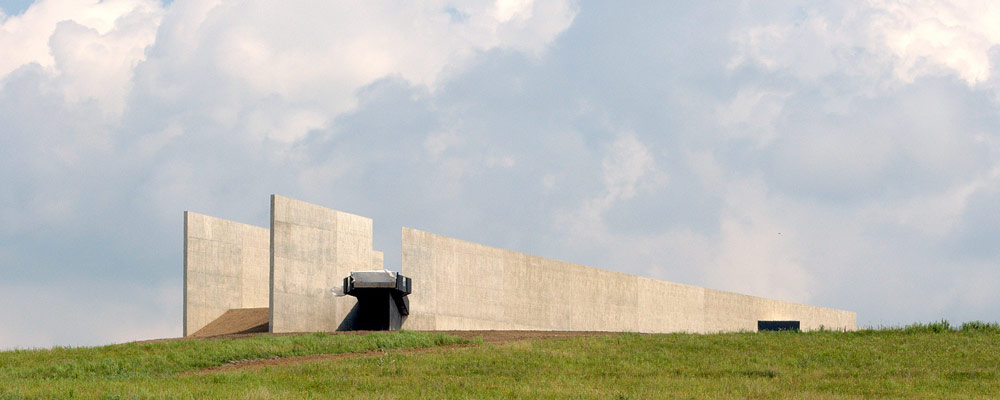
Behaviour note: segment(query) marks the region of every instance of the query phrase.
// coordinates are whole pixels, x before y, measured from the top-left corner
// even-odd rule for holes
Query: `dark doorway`
[[[758,331],[800,331],[800,321],[758,321]]]
[[[407,296],[412,290],[412,283],[411,278],[387,271],[355,271],[348,277],[344,279],[343,293],[356,297],[359,301],[352,310],[353,318],[349,327],[343,325],[337,329],[354,330],[400,330],[403,323],[409,313],[409,304]]]

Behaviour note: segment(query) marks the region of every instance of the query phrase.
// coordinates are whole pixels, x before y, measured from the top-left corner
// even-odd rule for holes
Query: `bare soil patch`
[[[269,307],[259,308],[230,309],[218,318],[196,332],[190,335],[194,337],[210,337],[224,335],[254,333],[267,332],[269,323]]]

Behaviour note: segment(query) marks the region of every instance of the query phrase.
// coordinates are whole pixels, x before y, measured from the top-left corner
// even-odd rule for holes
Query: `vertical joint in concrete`
[[[183,241],[183,282],[182,293],[183,297],[182,318],[183,322],[182,333],[183,336],[188,336],[188,261],[188,211],[184,211],[183,215],[184,219],[184,223],[183,232],[184,236]]]
[[[269,238],[269,262],[268,267],[269,271],[268,288],[268,331],[273,334],[274,330],[274,260],[275,249],[274,244],[275,240],[274,233],[275,218],[274,220],[275,210],[275,196],[273,193],[270,197]]]

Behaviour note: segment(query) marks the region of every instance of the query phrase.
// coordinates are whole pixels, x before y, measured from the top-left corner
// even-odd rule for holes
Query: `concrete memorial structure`
[[[269,290],[269,229],[235,222],[191,212],[185,212],[184,237],[184,281],[183,334],[187,336],[193,334],[231,309],[269,307]]]
[[[414,330],[562,330],[699,333],[790,328],[856,330],[855,312],[792,303],[663,281],[548,259],[406,228],[402,230],[401,274],[412,279],[412,286],[406,285],[408,305],[400,314],[401,301],[386,301],[386,315],[401,315],[387,324],[370,324],[371,319],[358,313],[378,313],[381,322],[383,310],[371,311],[373,306],[359,307],[355,297],[338,295],[329,289],[344,286],[345,278],[377,275],[356,272],[383,270],[383,254],[372,249],[372,220],[276,195],[272,197],[270,230],[189,212],[185,212],[185,292],[184,334],[189,336],[230,310],[267,307],[270,332],[297,332],[350,330],[365,326],[385,326]]]
[[[372,220],[362,217],[279,196],[273,194],[271,203],[270,314],[271,332],[296,332],[349,330],[352,318],[351,312],[357,302],[354,297],[335,297],[329,289],[342,283],[344,278],[356,270],[382,270],[382,254],[372,249]]]
[[[821,326],[832,329],[855,329],[856,313],[798,304],[680,284],[589,267],[515,252],[403,227],[401,272],[412,278],[414,287],[406,328],[417,330],[558,330],[577,331],[682,332],[756,331],[759,321],[801,321],[801,329],[814,330]]]

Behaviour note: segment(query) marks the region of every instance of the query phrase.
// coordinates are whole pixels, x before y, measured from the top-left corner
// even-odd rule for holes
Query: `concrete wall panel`
[[[852,312],[798,304],[662,281],[518,253],[403,227],[401,273],[413,279],[413,292],[410,296],[410,314],[403,328],[415,330],[474,330],[497,329],[662,332],[692,332],[703,333],[725,331],[756,330],[758,320],[799,320],[804,331],[823,327],[834,329],[856,329],[856,314]]]
[[[184,311],[183,334],[186,336],[197,331],[230,309],[268,307],[269,268],[268,264],[269,242],[268,229],[208,216],[192,212],[185,212],[184,267]]]
[[[730,293],[625,274],[524,254],[411,229],[403,227],[401,272],[414,280],[409,315],[403,327],[414,330],[456,329],[585,330],[656,332],[706,332],[756,330],[757,320],[799,320],[803,329],[856,329],[856,313]],[[279,196],[271,196],[271,230],[193,213],[185,212],[184,289],[184,335],[191,334],[231,309],[268,307],[271,332],[328,331],[350,328],[354,297],[334,297],[329,289],[340,284],[351,271],[384,268],[384,254],[372,249],[372,223],[370,219]]]
[[[346,328],[350,321],[345,322],[357,301],[352,297],[334,297],[329,288],[341,285],[345,277],[352,271],[382,268],[382,254],[372,249],[372,223],[370,219],[273,194],[271,201],[270,314],[270,328],[272,332],[296,332],[333,331]]]

